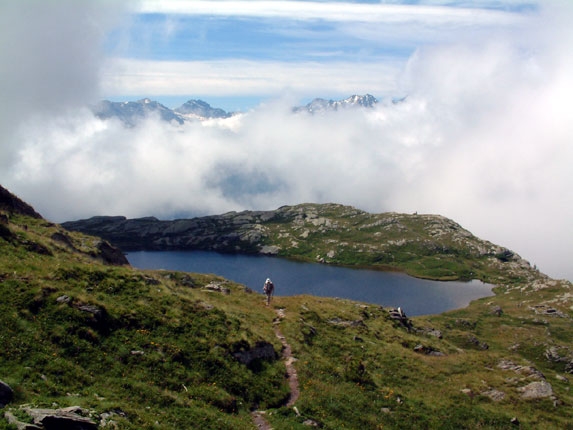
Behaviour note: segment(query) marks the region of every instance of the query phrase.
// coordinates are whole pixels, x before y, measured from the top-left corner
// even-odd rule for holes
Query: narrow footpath
[[[299,397],[300,393],[298,378],[295,368],[293,364],[297,359],[292,356],[292,350],[290,345],[286,341],[279,328],[279,324],[285,317],[285,313],[284,309],[276,309],[277,317],[273,321],[273,325],[275,334],[283,346],[282,355],[282,359],[284,360],[287,373],[287,377],[290,390],[290,394],[288,399],[284,406],[288,407],[292,407]],[[265,417],[266,411],[253,411],[251,415],[254,423],[258,430],[272,430],[272,428]]]

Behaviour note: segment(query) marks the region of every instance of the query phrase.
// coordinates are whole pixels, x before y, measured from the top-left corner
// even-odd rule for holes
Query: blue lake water
[[[275,285],[275,296],[289,296],[303,294],[327,297],[337,297],[386,306],[400,307],[410,316],[434,314],[467,306],[471,300],[492,295],[492,286],[479,281],[463,282],[443,282],[418,279],[400,273],[338,267],[312,263],[303,263],[272,257],[225,254],[201,251],[141,251],[128,253],[127,258],[134,267],[145,269],[160,269],[215,274],[245,285],[260,293],[267,277],[271,279]]]

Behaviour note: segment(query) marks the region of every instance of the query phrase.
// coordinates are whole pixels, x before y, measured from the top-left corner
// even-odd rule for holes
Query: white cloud
[[[514,23],[520,18],[507,12],[484,9],[474,9],[450,7],[435,5],[414,5],[331,2],[265,0],[251,1],[243,1],[227,0],[223,1],[203,0],[143,0],[137,6],[136,11],[140,13],[157,13],[198,15],[248,17],[294,19],[299,20],[322,20],[352,22],[370,22],[394,24],[399,23],[421,23],[425,25],[445,25],[508,24]]]
[[[486,40],[420,49],[410,60],[400,83],[410,93],[405,103],[380,106],[374,111],[337,112],[321,116],[294,115],[290,110],[293,100],[278,100],[236,119],[174,127],[153,118],[130,130],[117,122],[102,122],[83,110],[70,117],[29,120],[21,135],[22,145],[9,151],[16,162],[0,172],[0,181],[35,206],[41,213],[57,221],[102,214],[173,216],[188,213],[215,213],[246,208],[266,209],[307,201],[318,202],[335,201],[373,211],[433,212],[451,217],[481,237],[512,248],[550,274],[573,278],[569,259],[573,252],[573,145],[573,76],[571,10],[540,16],[538,25],[525,32],[508,33]],[[386,88],[384,65],[376,65],[362,75],[359,68],[312,69],[308,63],[291,66],[271,63],[151,63],[131,61],[115,62],[125,68],[120,80],[105,82],[138,93],[157,94],[172,90],[169,79],[181,86],[180,93],[208,87],[223,94],[249,94],[255,87],[271,93],[288,86],[306,92],[337,84],[350,95],[371,84]],[[184,77],[188,75],[213,76],[213,81]]]
[[[104,75],[103,88],[108,94],[137,95],[145,94],[150,95],[210,94],[216,96],[251,95],[275,95],[287,90],[300,94],[309,95],[328,93],[349,94],[359,92],[372,92],[378,95],[393,94],[397,93],[396,78],[403,64],[395,60],[357,63],[341,62],[318,63],[314,62],[283,62],[238,60],[196,61],[154,61],[127,59],[114,59],[109,61]]]
[[[0,167],[4,168],[11,163],[11,155],[18,144],[15,134],[21,121],[34,114],[48,116],[81,106],[97,97],[99,86],[99,73],[103,56],[101,46],[107,31],[120,15],[119,7],[108,1],[87,0],[81,2],[70,0],[41,1],[36,0],[0,1],[0,38],[2,45],[0,52],[0,93],[3,99],[0,109]]]

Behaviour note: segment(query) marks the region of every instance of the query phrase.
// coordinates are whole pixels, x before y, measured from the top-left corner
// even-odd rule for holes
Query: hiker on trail
[[[263,290],[264,292],[267,296],[267,306],[269,305],[271,300],[271,296],[273,295],[274,289],[274,285],[269,278],[267,278],[264,285]]]

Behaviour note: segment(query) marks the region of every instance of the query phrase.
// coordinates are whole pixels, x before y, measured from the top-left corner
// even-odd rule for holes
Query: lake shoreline
[[[389,307],[402,307],[410,316],[432,315],[466,307],[472,300],[495,295],[493,291],[495,285],[483,283],[481,280],[463,281],[441,281],[417,278],[402,271],[384,271],[371,268],[325,264],[271,256],[249,255],[208,251],[138,251],[127,254],[127,258],[133,266],[140,269],[161,270],[172,270],[190,273],[210,273],[244,285],[260,293],[265,278],[270,277],[277,286],[277,296],[292,296],[304,294],[320,297],[335,297]]]

